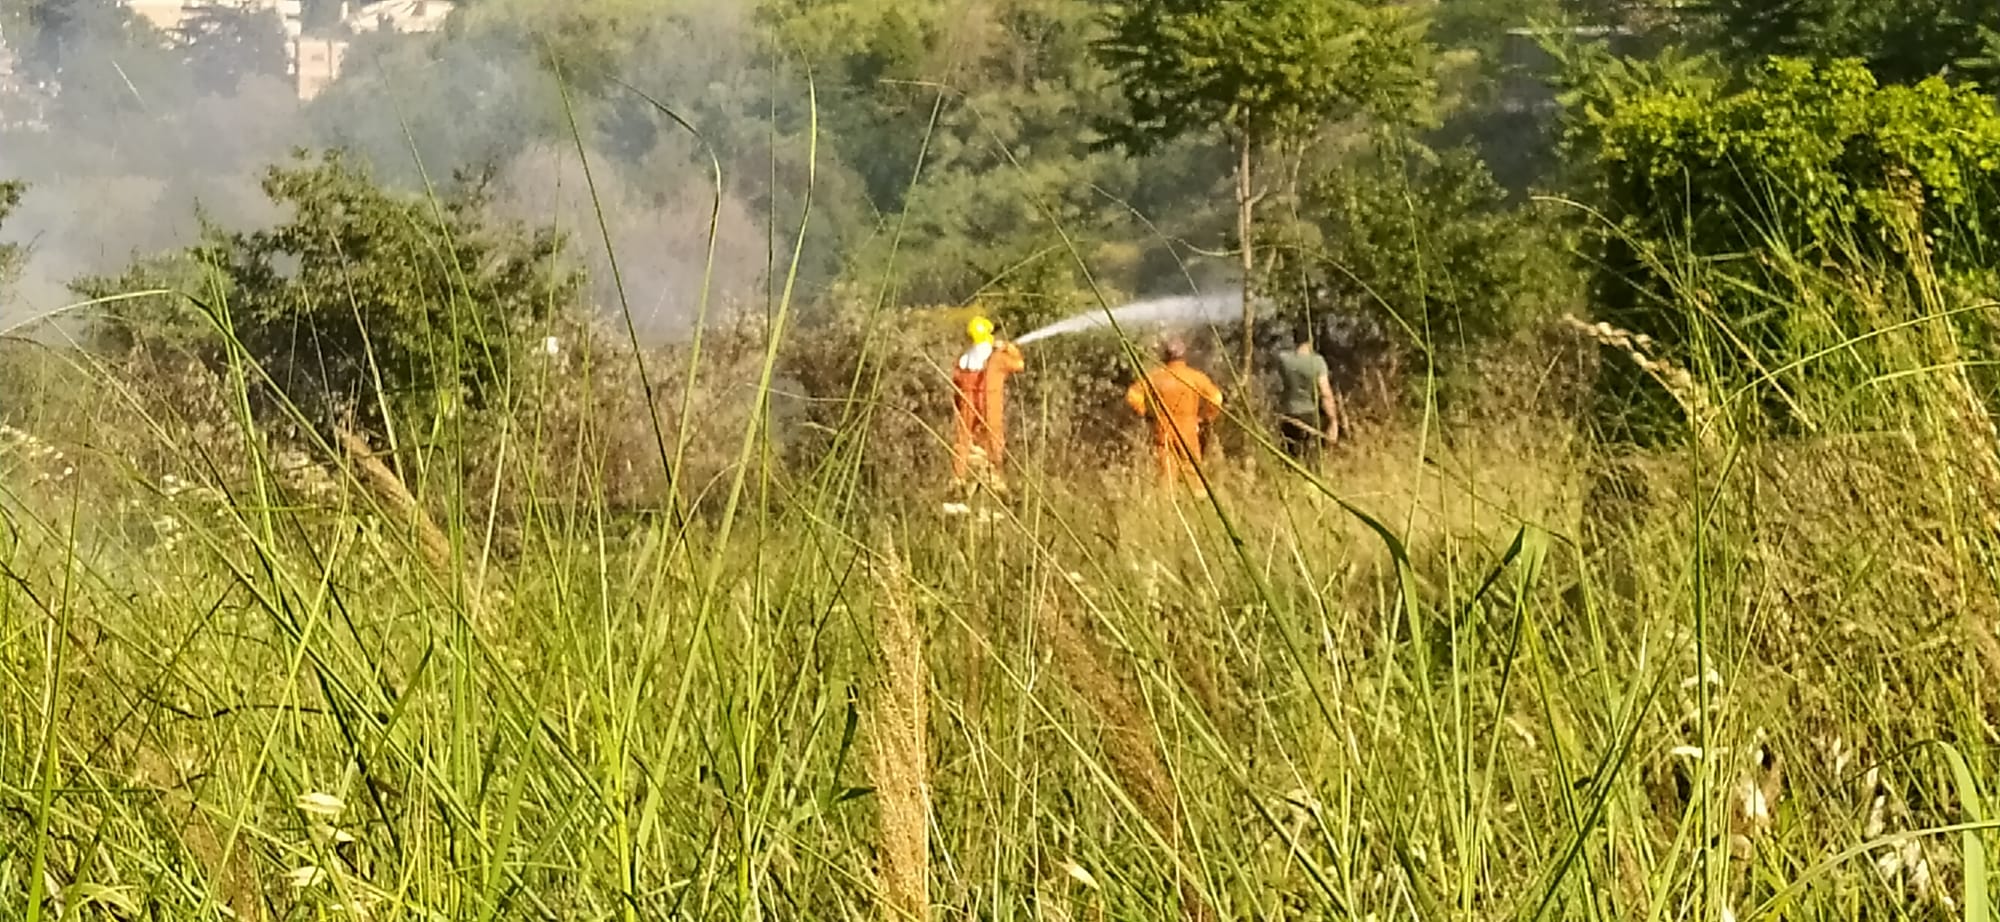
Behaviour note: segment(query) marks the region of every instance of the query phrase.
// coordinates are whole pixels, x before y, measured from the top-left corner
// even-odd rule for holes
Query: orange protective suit
[[[955,479],[963,481],[971,470],[974,449],[983,452],[987,468],[996,478],[1002,473],[1005,457],[1005,388],[1008,377],[1025,371],[1025,360],[1019,348],[1010,342],[990,345],[976,345],[961,357],[953,373],[955,416],[953,471]]]
[[[1222,393],[1211,379],[1182,360],[1176,360],[1154,369],[1128,389],[1125,400],[1137,415],[1151,418],[1159,473],[1162,483],[1171,487],[1179,477],[1192,484],[1200,484],[1195,469],[1202,459],[1201,425],[1218,417],[1222,408]]]

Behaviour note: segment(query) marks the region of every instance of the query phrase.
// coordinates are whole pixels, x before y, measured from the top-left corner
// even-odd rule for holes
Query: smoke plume
[[[417,194],[469,175],[489,175],[499,215],[570,230],[576,256],[591,273],[593,297],[606,310],[620,306],[596,212],[602,207],[632,312],[646,335],[670,339],[689,328],[707,277],[715,316],[760,299],[769,244],[754,191],[737,180],[766,170],[730,170],[718,226],[717,263],[708,265],[708,232],[716,194],[705,153],[649,106],[632,106],[611,78],[641,83],[658,99],[705,97],[720,80],[740,88],[755,49],[748,19],[739,11],[648,14],[643,21],[622,24],[633,37],[582,66],[562,68],[597,185],[594,202],[583,178],[563,94],[538,24],[474,20],[468,6],[453,25],[436,35],[365,35],[354,39],[342,78],[311,102],[301,102],[288,75],[252,71],[221,85],[202,79],[198,48],[174,47],[171,37],[136,26],[72,29],[61,44],[60,67],[30,65],[39,46],[8,32],[19,66],[12,82],[0,77],[0,178],[24,180],[30,187],[21,209],[0,228],[0,240],[29,247],[23,276],[0,296],[0,325],[55,311],[76,300],[67,285],[78,276],[116,274],[137,257],[194,243],[204,220],[235,230],[265,226],[278,217],[258,185],[264,169],[298,149],[345,148],[382,181]],[[731,113],[711,108],[710,125]]]

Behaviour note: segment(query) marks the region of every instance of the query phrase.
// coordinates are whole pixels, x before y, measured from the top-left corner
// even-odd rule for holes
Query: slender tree
[[[1095,46],[1102,61],[1117,74],[1129,109],[1121,121],[1103,126],[1114,143],[1142,153],[1182,137],[1219,132],[1234,150],[1237,223],[1244,293],[1241,377],[1249,378],[1254,359],[1255,230],[1259,155],[1274,149],[1297,148],[1332,121],[1366,115],[1401,121],[1418,110],[1428,84],[1424,22],[1405,5],[1377,0],[1127,0],[1108,13],[1108,35]]]

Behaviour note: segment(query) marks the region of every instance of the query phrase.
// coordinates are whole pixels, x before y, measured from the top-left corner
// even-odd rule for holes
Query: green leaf
[[[141,907],[136,888],[131,886],[110,886],[88,882],[75,884],[65,889],[65,896],[69,911],[66,915],[77,916],[80,910],[87,906],[98,906],[110,909],[120,916],[136,916],[140,913]]]
[[[1965,922],[1994,922],[1989,889],[1989,871],[1986,847],[1978,831],[1969,830],[1961,834],[1963,853],[1963,870],[1962,917]],[[1981,823],[1986,821],[1987,813],[1984,796],[1962,753],[1950,744],[1939,743],[1954,779],[1966,823]]]

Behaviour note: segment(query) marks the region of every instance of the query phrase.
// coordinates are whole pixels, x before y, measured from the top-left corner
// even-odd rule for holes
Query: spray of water
[[[1146,330],[1177,326],[1218,325],[1240,319],[1243,300],[1240,292],[1215,294],[1176,296],[1147,299],[1109,310],[1099,309],[1085,312],[1043,327],[1018,338],[1016,342],[1023,345],[1047,338],[1109,327],[1115,321],[1120,330],[1129,331]]]

